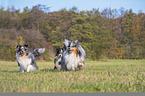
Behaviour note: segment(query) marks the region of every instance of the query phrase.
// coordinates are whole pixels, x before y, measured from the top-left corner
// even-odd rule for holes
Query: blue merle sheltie
[[[54,70],[60,70],[61,68],[61,61],[64,50],[65,50],[64,47],[62,48],[57,48],[56,50],[56,54],[54,60],[54,65],[55,63],[54,67]]]
[[[86,53],[85,51],[78,42],[78,40],[73,41],[65,39],[64,43],[66,47],[66,49],[63,54],[61,61],[61,70],[64,71],[79,70],[83,69],[84,68],[85,60]]]
[[[46,48],[39,48],[35,49],[32,51],[29,50],[28,45],[24,44],[26,45],[20,46],[22,45],[18,45],[16,48],[16,59],[18,63],[18,66],[20,66],[20,72],[22,72],[26,71],[27,72],[34,71],[38,70],[38,68],[36,64],[35,57],[38,56],[42,55],[44,53],[45,49]]]

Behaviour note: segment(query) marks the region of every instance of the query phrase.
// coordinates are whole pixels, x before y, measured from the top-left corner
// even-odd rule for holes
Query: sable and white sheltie
[[[60,70],[61,68],[61,60],[64,50],[65,50],[64,47],[62,48],[57,48],[56,50],[56,54],[54,60],[54,65],[55,63],[54,67],[54,70]]]
[[[86,54],[85,50],[80,46],[82,45],[79,45],[78,40],[73,41],[65,39],[64,43],[66,47],[66,49],[63,54],[61,61],[61,70],[64,71],[76,70],[80,70],[84,68],[85,58]]]
[[[36,64],[35,57],[38,56],[42,55],[44,53],[45,49],[46,48],[39,48],[35,49],[32,51],[29,50],[28,45],[22,45],[24,46],[18,45],[16,48],[16,59],[18,63],[18,66],[20,66],[20,72],[22,72],[26,71],[27,72],[34,71],[38,70],[38,68]]]

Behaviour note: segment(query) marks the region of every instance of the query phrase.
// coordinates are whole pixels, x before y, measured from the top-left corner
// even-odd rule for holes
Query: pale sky
[[[94,8],[98,9],[99,7],[99,11],[103,10],[105,8],[117,9],[117,10],[121,8],[122,7],[126,9],[127,10],[132,9],[134,13],[138,13],[140,9],[141,10],[145,13],[145,0],[0,0],[0,6],[5,8],[6,10],[6,8],[14,6],[16,10],[17,9],[20,9],[21,13],[23,10],[25,6],[26,8],[26,6],[30,9],[34,6],[39,4],[46,5],[48,7],[50,7],[50,12],[55,11],[56,11],[60,10],[64,8],[69,9],[73,7],[73,6],[77,7],[79,11],[86,10],[92,10]]]

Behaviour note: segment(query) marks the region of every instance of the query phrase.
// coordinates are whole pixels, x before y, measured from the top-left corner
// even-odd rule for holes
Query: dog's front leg
[[[75,68],[75,64],[72,64],[72,69],[74,72]]]
[[[64,69],[64,65],[65,64],[61,65],[61,71],[66,71]]]
[[[20,72],[24,73],[24,69],[20,66],[19,71],[20,69]]]
[[[61,71],[66,71],[66,65],[61,62]]]

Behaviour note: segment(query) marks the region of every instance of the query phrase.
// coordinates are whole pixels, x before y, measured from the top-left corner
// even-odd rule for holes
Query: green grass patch
[[[67,72],[55,71],[53,69],[54,65],[53,62],[43,62],[37,61],[37,64],[39,68],[39,70],[34,72],[26,73],[20,73],[19,70],[19,66],[17,66],[17,62],[14,62],[0,61],[0,92],[83,92],[87,93],[94,92],[145,92],[145,60],[105,60],[103,61],[86,61],[85,67],[83,70],[79,71],[71,71]]]

